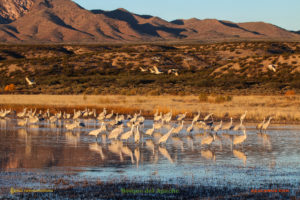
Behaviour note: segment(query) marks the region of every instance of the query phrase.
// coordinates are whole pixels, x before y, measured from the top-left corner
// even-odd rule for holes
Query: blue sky
[[[212,18],[216,19],[229,20],[235,22],[263,21],[268,22],[289,30],[300,30],[300,0],[72,0],[88,10],[92,9],[113,10],[119,8],[124,8],[134,13],[141,14],[147,14],[160,17],[169,21],[177,19],[188,19],[194,17],[201,19]]]

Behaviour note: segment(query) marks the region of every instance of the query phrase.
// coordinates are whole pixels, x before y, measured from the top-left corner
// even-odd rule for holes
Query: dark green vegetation
[[[205,93],[210,93],[279,94],[289,90],[300,91],[300,43],[274,42],[233,42],[227,43],[184,45],[162,45],[156,44],[116,45],[0,45],[0,85],[2,92],[33,94],[120,94],[126,95],[145,94],[151,95],[170,94],[183,95]],[[151,68],[155,65],[165,74],[157,75],[140,71],[140,67],[147,69]],[[29,87],[25,80],[26,75],[38,84]],[[15,87],[13,91],[4,91],[5,86],[13,83]],[[167,73],[169,69],[178,69],[179,76]],[[270,64],[276,65],[276,73],[267,68]]]

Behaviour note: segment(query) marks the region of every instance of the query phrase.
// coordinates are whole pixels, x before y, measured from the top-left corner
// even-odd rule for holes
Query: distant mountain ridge
[[[274,25],[262,22],[236,23],[221,20],[211,19],[200,20],[196,18],[186,20],[180,19],[169,22],[158,17],[147,15],[140,15],[132,13],[124,9],[119,9],[111,11],[95,10],[88,11],[70,0],[2,0],[0,3],[0,42],[39,42],[85,43],[114,42],[122,42],[171,41],[225,39],[291,39],[300,40],[299,33],[288,31]]]

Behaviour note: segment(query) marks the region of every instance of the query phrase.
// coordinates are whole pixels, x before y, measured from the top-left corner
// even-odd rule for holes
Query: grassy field
[[[75,109],[96,108],[98,113],[105,107],[110,111],[114,110],[115,113],[126,114],[132,114],[141,110],[143,115],[150,118],[157,109],[164,114],[172,110],[174,115],[181,113],[188,112],[187,115],[190,118],[200,111],[202,117],[209,113],[214,113],[215,118],[227,121],[232,117],[236,120],[247,110],[248,112],[246,119],[250,122],[257,122],[263,120],[264,117],[273,116],[275,122],[280,123],[300,123],[300,95],[286,96],[281,95],[275,96],[256,96],[252,95],[248,96],[204,96],[174,96],[169,95],[157,96],[134,96],[112,95],[25,95],[0,95],[0,108],[12,108],[13,110],[20,111],[25,107],[35,108],[44,110],[48,108],[54,113],[59,110],[64,110],[71,113]]]

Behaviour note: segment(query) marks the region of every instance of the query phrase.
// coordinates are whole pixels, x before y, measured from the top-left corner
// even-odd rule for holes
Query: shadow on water
[[[263,133],[258,132],[249,126],[247,132],[247,137],[244,142],[234,145],[233,140],[238,135],[242,136],[243,132],[230,132],[225,131],[217,133],[217,135],[195,128],[192,134],[186,134],[184,130],[189,124],[185,125],[181,132],[170,137],[165,144],[157,144],[160,137],[168,132],[169,128],[162,127],[154,132],[151,136],[142,134],[141,141],[137,144],[131,138],[127,141],[109,140],[105,133],[99,135],[97,141],[94,136],[89,136],[88,132],[100,126],[92,120],[86,122],[86,127],[68,131],[60,124],[49,124],[44,122],[23,128],[17,126],[16,120],[0,120],[0,179],[4,180],[9,179],[12,175],[19,176],[19,180],[0,181],[0,187],[9,187],[17,184],[31,186],[37,183],[41,184],[42,174],[49,177],[44,185],[53,186],[53,179],[72,174],[72,181],[80,181],[85,179],[106,181],[117,180],[138,180],[142,181],[157,180],[172,184],[200,184],[211,187],[215,187],[248,188],[268,188],[270,184],[288,185],[291,190],[300,186],[300,140],[299,127],[275,128]],[[145,126],[140,132],[144,133],[148,129],[152,128],[152,121],[146,121]],[[37,181],[28,181],[28,172]],[[126,127],[125,132],[131,129]]]

